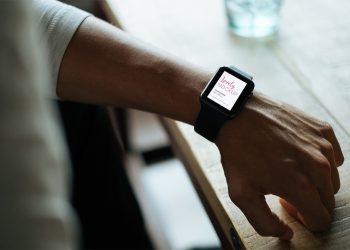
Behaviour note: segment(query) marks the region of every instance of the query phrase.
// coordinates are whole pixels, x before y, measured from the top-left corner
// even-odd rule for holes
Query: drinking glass
[[[230,29],[236,34],[240,36],[249,37],[263,37],[271,35],[277,32],[278,28],[279,20],[279,15],[282,3],[282,0],[225,0],[226,10]]]

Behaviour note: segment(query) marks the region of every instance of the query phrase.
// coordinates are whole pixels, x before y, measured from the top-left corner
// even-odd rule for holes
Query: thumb
[[[264,195],[256,195],[256,196],[245,198],[234,203],[240,208],[256,231],[259,234],[263,236],[269,236],[278,237],[284,240],[289,240],[293,237],[293,233],[292,229],[281,220],[280,220],[278,216],[272,212],[267,204]]]

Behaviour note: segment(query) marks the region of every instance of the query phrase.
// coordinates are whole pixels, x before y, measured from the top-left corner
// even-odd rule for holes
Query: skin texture
[[[340,188],[339,174],[337,168],[343,163],[344,159],[339,145],[332,129],[328,124],[312,117],[293,107],[283,103],[274,101],[265,96],[259,94],[254,99],[249,101],[241,114],[235,120],[226,124],[220,132],[217,144],[220,150],[225,173],[229,186],[229,194],[232,201],[242,210],[258,233],[265,236],[274,236],[289,240],[292,235],[291,229],[281,221],[269,209],[264,199],[264,194],[273,194],[282,198],[281,203],[291,215],[295,217],[312,231],[321,231],[327,229],[331,221],[331,214],[335,204],[334,195]],[[259,124],[258,129],[255,124]]]
[[[222,163],[228,184],[230,198],[243,212],[256,231],[263,236],[273,236],[288,240],[293,236],[292,230],[275,215],[271,212],[264,199],[264,194],[274,194],[281,197],[281,203],[286,210],[312,231],[322,231],[329,227],[334,206],[334,194],[339,190],[340,184],[337,167],[343,163],[344,159],[338,142],[330,125],[288,105],[274,100],[254,91],[253,97],[248,101],[238,117],[226,123],[220,131],[216,143],[221,153]],[[58,96],[63,99],[80,102],[140,109],[176,119],[193,125],[200,110],[199,96],[212,74],[182,60],[151,47],[112,26],[93,17],[89,17],[83,22],[70,43],[64,56],[60,71],[57,88]]]

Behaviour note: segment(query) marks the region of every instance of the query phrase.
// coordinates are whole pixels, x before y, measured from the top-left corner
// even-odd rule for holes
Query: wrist
[[[217,70],[200,95],[200,100],[201,108],[198,116],[195,122],[194,130],[208,140],[214,142],[216,141],[219,133],[223,126],[231,120],[240,115],[240,112],[244,107],[251,96],[255,85],[251,76],[240,70],[232,66],[222,66]]]
[[[224,145],[224,143],[227,139],[228,136],[232,138],[236,138],[237,140],[241,137],[245,130],[245,127],[247,127],[247,124],[255,124],[258,122],[257,118],[259,117],[259,113],[264,109],[264,103],[266,98],[260,92],[254,91],[254,94],[249,98],[240,112],[238,116],[228,121],[223,125],[218,134],[215,144],[220,148]]]
[[[200,95],[210,79],[212,75],[213,74],[206,71],[201,71],[197,70],[199,71],[193,71],[190,75],[189,79],[186,79],[187,83],[188,82],[187,86],[189,86],[188,92],[184,94],[188,97],[185,99],[189,102],[185,105],[184,105],[182,110],[179,111],[183,113],[183,118],[181,119],[180,120],[191,125],[194,125],[197,118],[200,112],[201,106],[200,99]]]

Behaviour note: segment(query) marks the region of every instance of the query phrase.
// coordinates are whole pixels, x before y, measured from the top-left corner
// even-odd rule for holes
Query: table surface
[[[233,228],[243,248],[252,249],[262,248],[271,249],[339,249],[350,248],[350,163],[348,159],[350,155],[350,22],[350,1],[344,0],[333,1],[325,0],[301,0],[285,1],[281,15],[281,26],[279,34],[274,39],[261,39],[255,40],[236,37],[228,31],[223,1],[213,0],[150,0],[146,1],[136,0],[103,0],[103,5],[110,20],[131,34],[153,45],[191,62],[212,70],[223,65],[235,65],[254,76],[257,89],[271,96],[292,104],[332,124],[342,147],[346,160],[340,171],[342,187],[336,197],[336,206],[331,229],[325,233],[312,234],[282,210],[274,196],[267,196],[267,200],[271,208],[294,229],[295,235],[290,244],[271,237],[262,237],[256,234],[242,213],[228,198],[227,187],[221,166],[219,153],[213,145],[194,133],[193,128],[185,124],[166,119],[164,123],[181,158],[210,216],[224,247],[236,247],[232,234]]]

